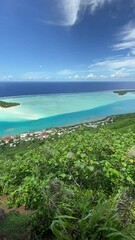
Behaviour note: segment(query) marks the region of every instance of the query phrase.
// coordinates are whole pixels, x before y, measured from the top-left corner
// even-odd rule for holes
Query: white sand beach
[[[9,108],[0,108],[0,121],[17,121],[34,120],[38,119],[57,115],[61,114],[74,112],[91,109],[108,104],[126,100],[131,99],[135,99],[135,94],[131,93],[128,93],[122,96],[121,96],[110,91],[107,91],[103,92],[86,93],[70,94],[61,94],[41,95],[29,96],[6,98],[1,98],[0,100],[11,102],[16,102],[21,104],[18,106],[13,107]]]

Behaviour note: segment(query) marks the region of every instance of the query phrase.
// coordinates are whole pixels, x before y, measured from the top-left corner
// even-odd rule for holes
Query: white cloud
[[[1,73],[0,78],[0,80],[8,80],[6,81],[11,80],[13,79],[13,75],[9,74],[2,75]]]
[[[79,20],[80,14],[84,9],[89,9],[91,13],[95,12],[97,9],[103,7],[104,5],[114,1],[116,0],[56,0],[57,4],[57,9],[60,16],[60,19],[56,21],[49,21],[43,20],[43,22],[50,24],[56,25],[67,26],[72,26]]]
[[[74,79],[79,79],[80,77],[80,76],[76,74],[74,77]]]
[[[96,9],[103,6],[104,4],[109,3],[112,1],[115,1],[113,0],[85,0],[83,1],[84,0],[81,1],[82,7],[84,5],[89,7],[91,11],[92,12],[96,11]]]
[[[104,73],[103,76],[114,78],[124,78],[126,77],[135,78],[135,57],[133,56],[125,57],[119,56],[118,58],[118,56],[112,59],[107,59],[100,61],[99,61],[94,64],[92,64],[89,66],[90,70],[94,70],[97,73]],[[101,74],[100,77],[102,76]]]
[[[120,71],[117,71],[109,76],[112,78],[121,78],[130,77],[131,76],[130,73],[126,72],[122,69],[118,70]]]
[[[119,38],[119,42],[117,44],[113,45],[114,50],[125,50],[125,49],[130,51],[131,54],[135,55],[135,23],[131,22],[129,23],[125,26],[123,28],[118,37]]]
[[[61,23],[62,25],[67,26],[71,26],[75,24],[78,18],[78,13],[80,9],[81,0],[58,0],[59,2],[59,8],[60,8],[63,19]]]
[[[90,68],[103,68],[101,69],[105,68],[105,69],[110,71],[115,70],[117,70],[123,68],[128,69],[126,68],[130,69],[134,69],[135,72],[135,57],[131,56],[132,57],[122,57],[111,59],[109,61],[109,59],[97,62],[98,63],[92,64],[91,63]]]
[[[64,69],[58,72],[59,75],[71,75],[75,73],[71,70],[69,69],[68,69]]]
[[[97,76],[92,73],[88,74],[86,77],[87,79],[91,78],[95,78]]]
[[[102,75],[100,75],[101,80],[102,79],[104,79],[108,78],[108,76]]]

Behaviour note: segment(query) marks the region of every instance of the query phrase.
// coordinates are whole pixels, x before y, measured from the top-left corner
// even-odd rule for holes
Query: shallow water
[[[51,127],[68,125],[86,121],[91,121],[95,120],[100,119],[109,115],[123,113],[135,112],[135,94],[131,93],[128,93],[122,96],[115,94],[111,91],[106,91],[102,92],[85,93],[67,94],[59,94],[41,95],[6,98],[0,98],[0,100],[16,102],[20,103],[22,105],[14,107],[5,109],[0,107],[0,136],[15,134],[19,134],[23,132],[28,131],[38,130]]]

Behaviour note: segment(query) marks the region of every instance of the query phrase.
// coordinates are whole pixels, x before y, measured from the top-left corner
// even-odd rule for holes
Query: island
[[[121,90],[117,91],[113,91],[113,93],[115,93],[119,95],[124,95],[128,93],[129,92],[135,92],[135,90]]]
[[[20,105],[20,103],[12,102],[10,102],[0,101],[0,107],[4,108],[8,108],[13,107]]]

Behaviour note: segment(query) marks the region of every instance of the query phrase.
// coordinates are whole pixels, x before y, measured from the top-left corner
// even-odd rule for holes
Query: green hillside
[[[37,140],[33,142],[21,142],[16,148],[10,148],[6,145],[2,146],[0,150],[0,194],[9,196],[7,203],[9,207],[19,206],[25,206],[26,209],[32,211],[30,219],[25,216],[20,215],[20,225],[24,225],[24,221],[26,221],[25,231],[29,231],[29,237],[33,240],[39,239],[66,240],[127,240],[135,240],[135,150],[133,151],[135,144],[135,113],[113,117],[113,122],[105,124],[94,129],[89,128],[84,125],[72,132],[61,135],[54,135],[43,141]],[[14,224],[10,226],[12,230],[10,234],[7,230],[8,221],[0,225],[0,232],[6,233],[10,239],[22,239],[12,235],[18,221],[18,216],[14,218]]]

